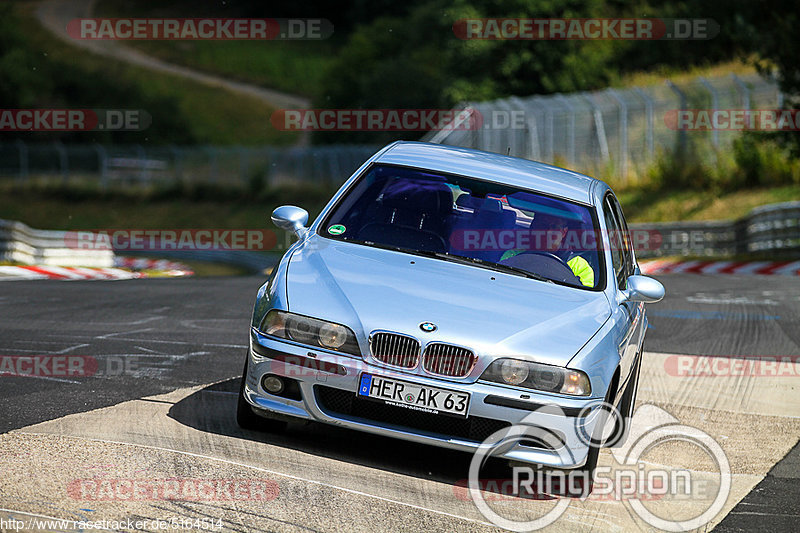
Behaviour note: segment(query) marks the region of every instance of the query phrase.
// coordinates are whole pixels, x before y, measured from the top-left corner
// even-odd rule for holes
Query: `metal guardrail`
[[[7,261],[33,265],[99,267],[103,268],[114,267],[114,253],[110,250],[97,250],[79,249],[69,246],[68,232],[62,231],[37,230],[19,222],[0,219],[0,261]]]
[[[778,253],[789,252],[798,252],[800,248],[800,201],[769,205],[757,208],[752,211],[747,219],[745,228],[748,252],[774,252]]]
[[[95,249],[82,249],[75,246],[76,232],[41,230],[34,229],[20,222],[0,219],[0,260],[30,265],[53,266],[71,266],[108,268],[114,266],[115,253],[111,250]],[[236,265],[250,271],[261,272],[276,265],[281,253],[264,253],[242,250],[183,250],[164,252],[126,250],[122,253],[129,255],[152,257],[161,257]]]
[[[275,266],[280,259],[281,253],[265,253],[253,251],[241,250],[179,250],[170,252],[156,251],[142,251],[128,252],[132,255],[146,257],[166,257],[180,261],[198,261],[210,263],[221,263],[236,266],[254,273],[261,273]]]
[[[763,206],[755,209],[743,218],[733,221],[713,221],[631,224],[630,228],[634,235],[638,232],[648,238],[640,240],[641,245],[636,252],[638,258],[646,258],[681,255],[688,256],[706,256],[711,257],[754,254],[782,257],[800,257],[800,202],[786,202]]]
[[[800,201],[767,205],[757,208],[740,220],[630,224],[637,257],[641,259],[666,256],[696,256],[715,257],[754,254],[788,258],[800,256]],[[109,250],[81,249],[70,245],[69,232],[37,230],[19,222],[0,219],[0,260],[42,265],[111,267],[114,263],[114,253]],[[281,250],[270,253],[230,250],[153,252],[125,250],[129,254],[147,256],[165,256],[194,260],[234,264],[253,271],[261,271],[274,265]]]

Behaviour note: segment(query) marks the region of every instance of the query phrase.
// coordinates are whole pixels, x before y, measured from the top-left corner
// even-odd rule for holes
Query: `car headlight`
[[[348,328],[342,325],[296,314],[273,309],[269,311],[262,321],[260,329],[264,334],[294,341],[300,343],[355,355],[361,355],[354,333]]]
[[[505,359],[499,364],[500,375],[505,383],[512,385],[519,385],[527,379],[530,373],[528,366],[524,361],[509,359]]]
[[[591,386],[588,376],[582,371],[514,359],[500,359],[493,362],[482,374],[481,379],[504,384],[543,391],[578,396],[588,396],[591,392]]]

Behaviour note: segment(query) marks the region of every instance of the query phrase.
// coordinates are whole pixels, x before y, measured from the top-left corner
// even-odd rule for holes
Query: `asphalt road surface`
[[[246,350],[249,316],[260,277],[100,282],[6,282],[0,289],[0,530],[9,531],[22,522],[27,529],[74,530],[78,521],[104,522],[109,529],[153,530],[157,527],[236,531],[497,531],[458,486],[465,480],[471,456],[318,424],[294,424],[282,435],[239,430],[234,419],[236,393]],[[647,307],[650,320],[638,399],[640,428],[652,427],[656,417],[702,430],[722,447],[731,466],[731,491],[723,507],[702,530],[741,531],[749,530],[796,531],[800,522],[798,365],[780,358],[800,355],[800,278],[672,275],[660,277],[669,294],[663,302]],[[545,531],[633,531],[658,529],[635,513],[628,498],[572,499],[565,513]],[[716,479],[707,457],[687,445],[654,451],[647,463],[689,470],[699,481]],[[541,515],[559,500],[519,499],[487,486],[487,498],[496,513],[518,519]],[[657,516],[683,520],[697,515],[712,499],[697,492],[687,499],[652,498],[644,505]],[[39,368],[35,378],[2,375],[23,356],[50,356],[52,366]],[[83,365],[85,377],[68,376],[53,366],[60,357]],[[599,464],[619,472],[619,456],[604,449]],[[66,524],[46,524],[48,517],[77,521]],[[130,525],[129,519],[166,521]],[[134,480],[145,488],[132,492]]]

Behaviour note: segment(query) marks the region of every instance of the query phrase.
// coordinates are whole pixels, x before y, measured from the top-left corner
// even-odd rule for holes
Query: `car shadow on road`
[[[235,418],[236,403],[240,382],[239,378],[232,378],[197,391],[176,403],[169,409],[169,417],[185,425],[201,431],[268,444],[322,457],[437,482],[463,485],[467,477],[472,454],[405,441],[314,422],[303,422],[291,423],[286,431],[280,434],[243,430],[237,424]],[[505,461],[491,459],[481,471],[481,478],[506,479],[510,478],[510,470]]]

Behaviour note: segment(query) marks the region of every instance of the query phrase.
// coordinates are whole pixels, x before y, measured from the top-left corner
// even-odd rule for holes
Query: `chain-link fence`
[[[680,147],[692,146],[697,153],[713,156],[740,133],[734,129],[683,129],[674,121],[679,110],[720,110],[727,111],[781,108],[784,102],[776,83],[755,74],[708,79],[699,78],[683,83],[545,96],[517,97],[465,105],[480,116],[479,127],[450,128],[427,133],[422,140],[486,150],[556,164],[606,178],[614,177],[623,181],[639,175],[662,153],[671,153]],[[67,145],[60,143],[17,143],[0,143],[0,178],[24,181],[34,177],[95,180],[104,187],[119,184],[196,183],[243,184],[255,179],[271,184],[290,181],[338,185],[380,147],[363,145],[334,145],[313,147],[154,147],[135,145]]]
[[[0,179],[23,181],[35,178],[56,179],[68,183],[74,180],[93,181],[102,186],[127,185],[153,185],[175,183],[211,183],[229,185],[244,185],[256,180],[271,185],[287,182],[304,182],[337,186],[343,182],[367,159],[377,151],[378,146],[360,145],[335,145],[315,147],[263,148],[241,147],[149,147],[138,145],[77,145],[56,143],[29,143],[18,141],[14,143],[0,143]]]
[[[463,107],[474,109],[481,116],[480,127],[445,129],[427,134],[424,139],[433,142],[481,149],[559,165],[597,175],[612,176],[625,180],[637,174],[655,159],[659,152],[671,153],[680,146],[692,143],[710,153],[730,142],[740,132],[732,130],[697,131],[675,122],[678,110],[727,110],[774,109],[782,107],[783,101],[777,84],[756,74],[708,79],[700,77],[681,84],[665,83],[661,85],[544,96],[514,97],[487,102],[469,103]]]

